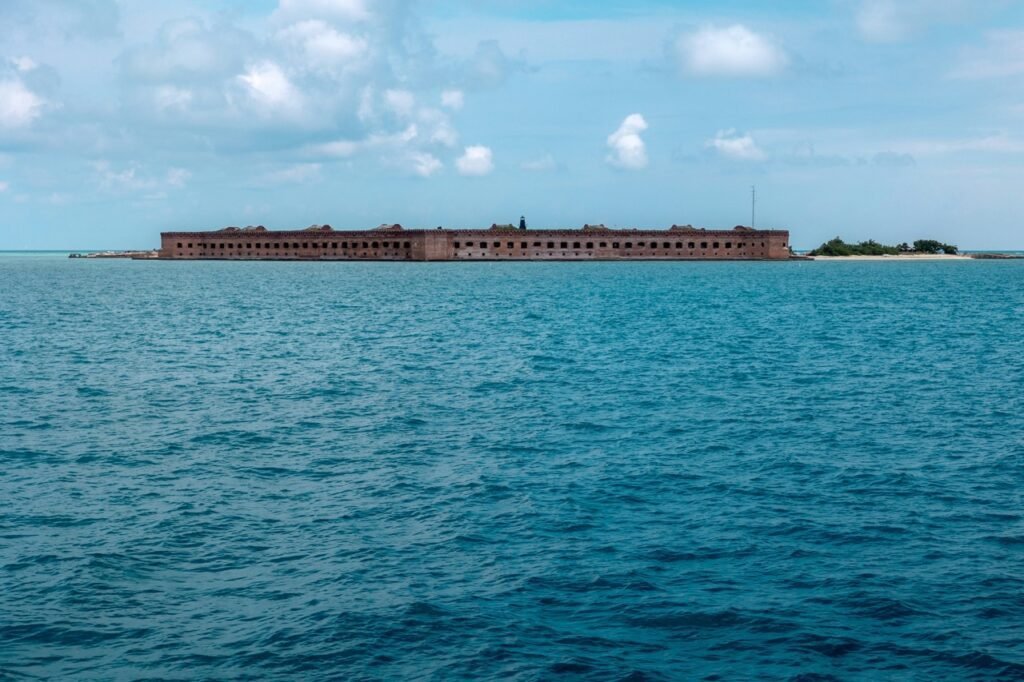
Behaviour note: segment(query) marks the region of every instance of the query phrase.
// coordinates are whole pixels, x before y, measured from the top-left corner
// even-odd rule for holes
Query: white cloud
[[[38,64],[31,58],[27,56],[22,56],[11,59],[11,62],[17,71],[24,73],[32,71],[38,68]]]
[[[888,0],[869,0],[862,3],[856,15],[857,26],[862,36],[869,40],[877,42],[893,42],[904,38],[909,28],[906,23],[906,18],[896,4]]]
[[[492,150],[485,146],[475,145],[466,147],[462,156],[457,159],[456,166],[459,173],[466,176],[483,176],[492,172],[494,167]]]
[[[858,31],[865,40],[872,42],[887,43],[903,41],[935,23],[957,23],[984,15],[989,10],[1006,4],[1004,0],[861,0],[855,16]]]
[[[780,72],[788,65],[788,58],[783,50],[766,37],[738,24],[724,28],[706,26],[693,33],[680,36],[675,43],[676,52],[684,72],[698,76],[770,76]]]
[[[9,188],[9,183],[5,181],[0,181],[0,193],[6,192]]]
[[[225,26],[208,27],[202,20],[194,18],[169,20],[161,25],[153,42],[136,45],[126,50],[117,61],[124,75],[134,81],[145,81],[160,84],[188,82],[193,85],[201,81],[219,82],[223,78],[242,69],[247,55],[260,52],[252,36],[240,30]]]
[[[952,72],[952,77],[975,79],[1007,77],[1024,74],[1024,30],[1001,30],[989,32],[986,36],[984,46],[968,50],[963,55],[960,63]]]
[[[162,111],[171,110],[186,111],[193,100],[193,95],[192,91],[188,89],[170,85],[163,85],[156,88],[153,95],[154,103],[158,110]]]
[[[169,188],[179,189],[185,186],[191,175],[189,171],[179,168],[170,168],[161,176],[150,175],[142,172],[138,165],[133,164],[121,170],[116,170],[109,161],[102,160],[92,164],[101,188],[111,191],[152,192]],[[159,196],[152,193],[153,198]]]
[[[237,77],[246,87],[248,93],[256,103],[278,109],[285,109],[296,110],[302,108],[302,99],[301,94],[289,79],[280,66],[273,62],[266,61],[250,66],[247,72]]]
[[[607,144],[611,151],[607,159],[610,164],[616,167],[629,170],[636,170],[644,168],[648,165],[648,161],[645,144],[640,135],[648,126],[643,116],[637,112],[625,118],[619,128],[607,138]]]
[[[715,150],[721,155],[734,160],[751,161],[764,161],[768,155],[758,147],[752,136],[748,134],[740,135],[734,130],[724,130],[718,132],[716,137],[706,142],[704,146]]]
[[[417,118],[420,127],[427,132],[427,141],[431,144],[436,144],[446,147],[454,147],[458,141],[458,134],[446,113],[436,109],[425,108],[419,111]]]
[[[185,186],[187,182],[191,177],[191,173],[185,169],[177,168],[170,168],[166,175],[165,181],[168,186],[175,188],[181,188]]]
[[[423,152],[419,152],[408,155],[405,166],[414,173],[422,177],[429,177],[439,171],[443,168],[443,163],[431,154]]]
[[[41,115],[45,101],[28,88],[19,78],[0,81],[0,128],[17,128],[27,126]]]
[[[357,68],[361,65],[369,50],[369,42],[363,37],[339,31],[322,20],[310,19],[293,24],[278,33],[278,39],[299,49],[303,65],[320,72],[339,73]]]
[[[550,154],[545,154],[544,156],[521,163],[522,170],[533,172],[544,172],[556,170],[558,168],[558,164],[554,157]]]
[[[444,107],[454,110],[461,110],[464,105],[464,93],[460,90],[446,90],[441,93],[441,102]]]
[[[339,158],[349,158],[355,155],[361,149],[361,143],[350,140],[337,140],[330,142],[314,145],[308,148],[307,152],[315,156],[321,156]]]
[[[306,18],[313,17],[349,21],[362,21],[371,17],[364,0],[280,0],[275,16],[281,18],[288,18],[297,17]]]
[[[412,113],[415,107],[415,95],[407,90],[394,89],[385,91],[384,99],[386,104],[390,110],[400,117],[409,117]]]
[[[317,163],[304,163],[302,164],[296,164],[268,174],[264,178],[266,182],[273,184],[301,184],[319,180],[321,172],[321,164]]]

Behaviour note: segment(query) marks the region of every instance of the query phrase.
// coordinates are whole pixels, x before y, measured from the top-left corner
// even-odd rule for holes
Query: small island
[[[912,245],[905,242],[894,246],[881,244],[873,240],[869,240],[858,243],[846,243],[839,236],[811,251],[806,255],[814,257],[894,256],[909,255],[939,255],[956,256],[960,254],[957,246],[943,243],[936,240],[926,239],[914,241]]]

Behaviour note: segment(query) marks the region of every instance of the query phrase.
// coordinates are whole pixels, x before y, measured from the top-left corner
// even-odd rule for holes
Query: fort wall
[[[297,231],[227,230],[204,232],[166,232],[161,234],[160,258],[178,260],[384,260],[398,261],[503,260],[777,260],[789,258],[789,232],[781,230],[754,230],[747,228],[727,230],[672,229],[668,230],[408,230],[393,228],[359,231],[335,231],[327,228]]]

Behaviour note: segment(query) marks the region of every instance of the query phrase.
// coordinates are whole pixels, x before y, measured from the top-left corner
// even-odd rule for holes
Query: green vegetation
[[[946,244],[933,240],[916,240],[912,246],[905,243],[894,246],[881,244],[873,240],[869,240],[854,244],[847,244],[841,238],[836,237],[810,252],[810,256],[867,256],[913,254],[934,254],[943,253],[952,255],[958,253],[958,248],[954,245]]]

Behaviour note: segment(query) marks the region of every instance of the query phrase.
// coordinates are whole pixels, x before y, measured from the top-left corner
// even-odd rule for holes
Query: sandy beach
[[[909,261],[934,261],[938,260],[953,261],[970,261],[974,259],[968,255],[930,254],[901,254],[899,255],[866,255],[844,256],[807,256],[816,261],[900,261],[904,262]]]

